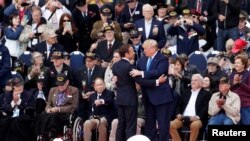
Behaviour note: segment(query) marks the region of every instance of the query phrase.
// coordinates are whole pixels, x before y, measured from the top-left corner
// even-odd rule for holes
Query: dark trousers
[[[169,137],[170,121],[171,114],[172,108],[171,110],[172,104],[171,102],[169,103],[159,105],[155,105],[151,104],[148,100],[148,102],[145,102],[145,112],[146,116],[145,125],[145,135],[152,141],[168,141]],[[157,121],[159,133],[159,138],[157,135],[156,121]]]
[[[137,106],[124,106],[118,105],[118,124],[116,134],[116,141],[125,141],[132,136],[136,134],[137,118]]]

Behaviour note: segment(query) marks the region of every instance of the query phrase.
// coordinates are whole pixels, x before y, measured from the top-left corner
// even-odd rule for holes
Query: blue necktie
[[[56,106],[62,106],[66,100],[65,96],[63,92],[59,92],[57,95],[56,104]]]
[[[91,82],[91,77],[92,69],[88,69],[88,83],[91,84],[91,83],[90,80]]]
[[[146,69],[149,70],[152,60],[151,56],[150,58],[148,58]]]

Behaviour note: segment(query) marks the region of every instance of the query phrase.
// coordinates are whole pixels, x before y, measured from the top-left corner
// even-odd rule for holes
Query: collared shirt
[[[82,12],[82,15],[85,19],[88,15],[88,12],[86,11],[84,12]]]
[[[101,99],[100,98],[102,94],[103,93],[97,93],[97,99]]]
[[[191,92],[191,97],[190,98],[186,108],[183,114],[185,116],[196,116],[196,111],[195,106],[197,97],[200,90],[201,89],[199,89],[195,91],[191,90],[192,94]]]
[[[148,23],[145,19],[145,32],[146,38],[148,38],[150,33],[152,22],[152,18]]]
[[[109,47],[109,44],[112,44],[112,47],[115,41],[115,40],[114,38],[111,42],[107,41],[107,47]]]
[[[58,74],[61,74],[63,69],[63,64],[60,66],[55,68]]]
[[[95,66],[92,67],[92,68],[87,68],[87,72],[89,72],[90,69],[91,69],[91,77],[95,68]]]
[[[52,45],[48,44],[48,42],[46,42],[47,50],[47,57],[48,59],[51,51],[51,49]]]
[[[39,90],[37,98],[40,98],[46,100],[44,94],[44,92]]]
[[[148,57],[147,65],[148,63],[150,58],[151,58],[151,64],[152,62],[152,61],[156,55],[158,51],[156,51],[154,55],[151,57]],[[142,71],[142,78],[144,78],[144,71]]]
[[[124,57],[122,59],[126,60],[126,61],[130,62],[129,59],[128,59]]]

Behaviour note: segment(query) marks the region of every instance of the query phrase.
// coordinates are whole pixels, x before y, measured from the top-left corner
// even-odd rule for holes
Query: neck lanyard
[[[132,18],[135,13],[136,10],[138,5],[138,2],[136,2],[136,5],[132,13],[131,14],[131,9],[129,7],[129,11],[131,18]]]

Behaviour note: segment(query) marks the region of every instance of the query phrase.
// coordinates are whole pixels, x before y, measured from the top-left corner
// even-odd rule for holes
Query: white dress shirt
[[[152,22],[152,18],[148,23],[145,19],[145,32],[146,38],[148,38],[150,33]]]
[[[195,91],[191,90],[192,94],[191,92],[191,97],[190,98],[186,108],[183,114],[183,116],[196,116],[196,112],[195,107],[197,97],[200,90],[201,89],[199,89]]]

